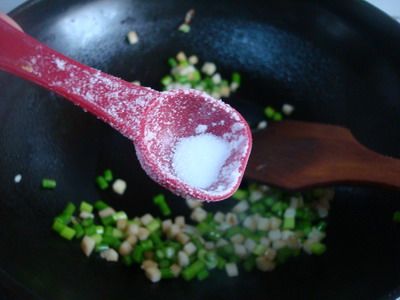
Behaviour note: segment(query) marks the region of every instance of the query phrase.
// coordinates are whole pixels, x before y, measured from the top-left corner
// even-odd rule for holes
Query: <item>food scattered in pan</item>
[[[170,74],[164,76],[161,80],[164,90],[179,89],[188,89],[190,88],[204,91],[217,99],[228,97],[239,88],[241,81],[241,77],[239,73],[235,72],[232,73],[230,81],[222,78],[221,74],[217,72],[217,68],[215,64],[211,62],[206,62],[200,67],[198,67],[199,61],[198,57],[194,55],[187,57],[185,53],[181,51],[177,54],[176,59],[172,57],[168,59],[168,63],[171,68]]]
[[[324,243],[326,223],[324,219],[328,214],[330,201],[333,197],[332,190],[320,189],[302,194],[287,193],[260,185],[253,185],[238,191],[231,200],[233,205],[228,212],[212,212],[207,210],[201,201],[186,200],[191,212],[189,221],[182,215],[173,216],[165,197],[161,194],[154,197],[153,202],[160,210],[160,217],[148,214],[131,218],[125,212],[116,210],[103,201],[98,201],[93,204],[82,202],[78,209],[73,203],[69,203],[63,212],[54,219],[53,228],[60,236],[68,240],[76,239],[81,240],[81,247],[86,257],[98,252],[100,257],[111,262],[120,261],[128,266],[136,265],[143,269],[148,279],[154,282],[164,279],[181,277],[187,280],[197,279],[202,280],[208,277],[210,272],[215,269],[225,270],[228,276],[237,276],[243,271],[251,271],[255,269],[262,271],[271,271],[277,266],[298,255],[302,252],[319,255],[325,252],[326,248]]]
[[[190,211],[190,221],[183,215],[174,215],[163,194],[155,196],[153,201],[160,211],[160,217],[147,214],[130,218],[125,211],[117,211],[101,200],[91,204],[83,201],[78,209],[73,203],[69,203],[63,212],[55,218],[52,229],[67,240],[77,239],[81,240],[81,248],[86,257],[98,252],[100,257],[111,262],[121,261],[127,266],[138,265],[150,281],[155,282],[164,279],[181,277],[187,280],[205,280],[213,269],[224,270],[229,277],[237,276],[244,270],[272,271],[275,267],[304,252],[308,254],[320,255],[327,250],[324,243],[326,224],[325,219],[328,214],[330,201],[333,197],[333,191],[329,189],[318,189],[304,193],[288,193],[262,185],[250,184],[247,188],[238,190],[233,196],[231,209],[226,212],[210,212],[201,201],[186,200]],[[163,77],[161,81],[165,90],[180,88],[193,88],[205,91],[217,99],[227,97],[237,90],[241,83],[241,75],[235,71],[230,81],[221,78],[214,63],[205,62],[200,69],[195,66],[200,62],[196,55],[188,56],[180,51],[177,56],[168,60],[171,69],[170,74]],[[202,165],[221,163],[207,161],[206,144],[214,152],[219,149],[222,162],[225,158],[225,145],[204,134],[204,128],[199,126],[196,136],[182,141],[181,149],[177,147],[174,160],[176,172],[196,187],[209,184],[209,175],[205,173],[194,174],[191,169],[198,170],[198,162],[204,157]],[[115,180],[111,170],[107,169],[95,179],[99,189],[104,190],[110,187],[117,193],[122,195],[127,187],[126,182],[120,179]],[[268,120],[279,121],[283,119],[283,115],[290,115],[295,108],[286,103],[280,112],[269,106],[264,111],[267,120],[260,122],[265,129]],[[192,169],[191,160],[197,163]]]

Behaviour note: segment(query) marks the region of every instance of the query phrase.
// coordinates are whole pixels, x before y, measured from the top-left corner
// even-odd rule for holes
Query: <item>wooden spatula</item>
[[[364,184],[375,185],[400,189],[400,160],[381,155],[368,149],[357,141],[348,129],[342,127],[322,124],[296,121],[284,121],[271,124],[267,129],[254,133],[253,148],[245,175],[246,178],[255,180],[290,190],[294,190],[324,185],[341,184]]]

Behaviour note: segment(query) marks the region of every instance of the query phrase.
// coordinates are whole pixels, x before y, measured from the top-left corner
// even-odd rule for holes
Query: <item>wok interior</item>
[[[151,201],[152,196],[163,190],[146,176],[138,164],[132,143],[98,120],[51,93],[9,75],[0,74],[1,99],[0,104],[0,178],[3,185],[0,200],[0,267],[22,287],[45,299],[91,299],[170,298],[279,299],[298,298],[313,299],[377,299],[397,287],[399,266],[400,234],[391,217],[394,210],[399,207],[399,193],[368,188],[338,187],[328,223],[327,240],[328,252],[321,257],[300,257],[270,273],[243,273],[237,278],[229,278],[221,271],[204,282],[165,281],[152,286],[137,268],[127,268],[118,264],[110,264],[95,258],[86,259],[75,242],[70,243],[60,239],[50,231],[52,218],[63,209],[67,201],[96,200],[101,198],[132,215],[157,212]],[[295,119],[321,121],[348,126],[359,140],[374,149],[386,154],[396,155],[400,154],[399,123],[400,101],[399,61],[392,55],[398,43],[377,43],[377,27],[368,32],[370,19],[381,18],[381,25],[397,31],[396,25],[367,6],[347,4],[340,7],[296,1],[246,1],[243,5],[226,1],[110,1],[35,1],[14,12],[15,17],[29,33],[50,46],[80,61],[130,81],[139,80],[145,85],[160,88],[159,81],[168,70],[166,60],[181,50],[189,54],[197,54],[201,60],[215,62],[225,77],[235,70],[242,73],[243,85],[229,101],[253,125],[262,119],[262,108],[268,104],[278,106],[287,102],[296,106]],[[116,176],[128,181],[128,190],[122,199],[111,192],[98,192],[93,179],[107,167],[113,168]],[[179,33],[176,29],[189,8],[197,9],[190,34]],[[39,185],[42,177],[55,177],[59,183],[56,191],[41,191]],[[188,212],[183,201],[167,193],[176,214]],[[141,36],[139,44],[130,47],[125,41],[126,32],[133,29]],[[233,203],[227,201],[209,205],[210,209],[222,209]],[[13,183],[13,177],[20,172],[24,178],[18,186]]]

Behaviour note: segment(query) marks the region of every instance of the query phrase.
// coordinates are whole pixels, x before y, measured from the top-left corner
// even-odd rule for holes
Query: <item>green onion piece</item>
[[[143,247],[141,245],[137,245],[134,249],[132,256],[133,261],[134,261],[139,264],[143,261],[143,257],[144,251]]]
[[[253,256],[251,256],[247,258],[246,259],[243,263],[243,268],[247,271],[249,272],[253,270],[255,266],[255,260]]]
[[[397,223],[400,223],[400,211],[395,211],[393,215],[393,221]]]
[[[85,218],[87,219],[83,219],[81,222],[81,224],[83,227],[87,227],[93,225],[94,222],[92,218]]]
[[[168,60],[168,64],[171,65],[169,66],[173,68],[177,66],[177,62],[175,58],[169,58]]]
[[[123,238],[124,234],[122,231],[116,228],[114,228],[112,232],[112,236],[118,239],[119,239]]]
[[[232,72],[232,81],[238,84],[239,86],[241,82],[241,76],[238,72],[234,72],[233,74]]]
[[[275,121],[281,121],[283,118],[282,114],[278,112],[277,112],[273,115],[272,119]]]
[[[253,250],[253,254],[257,255],[258,256],[262,255],[266,250],[266,246],[261,244],[258,244]]]
[[[170,261],[166,259],[162,259],[159,263],[159,267],[162,268],[166,268],[170,267],[171,263]]]
[[[276,201],[274,197],[270,196],[269,196],[265,198],[264,197],[263,201],[266,206],[269,207],[273,206]]]
[[[133,264],[133,260],[131,255],[124,255],[126,256],[122,256],[122,259],[121,257],[123,264],[125,264],[127,266],[131,266]]]
[[[222,257],[218,256],[217,269],[221,270],[225,268],[226,260]]]
[[[264,115],[265,113],[266,117],[271,118],[273,118],[274,114],[275,116],[275,111],[271,106],[267,106],[264,110]]]
[[[277,252],[276,260],[278,264],[282,264],[286,262],[289,258],[296,256],[297,256],[300,254],[300,250],[298,249],[294,249],[286,247],[279,249]]]
[[[284,218],[283,225],[283,229],[294,229],[295,227],[295,218],[293,217],[286,217],[288,218]]]
[[[111,182],[113,179],[113,174],[111,170],[110,169],[106,169],[104,172],[103,177],[107,182]]]
[[[154,246],[152,241],[150,240],[145,240],[141,242],[141,246],[143,250],[143,251],[147,251],[153,249],[153,245]]]
[[[201,73],[197,70],[195,71],[194,72],[190,74],[190,81],[197,82],[201,80]]]
[[[95,227],[96,229],[96,233],[99,234],[104,234],[104,227],[100,225],[96,225]]]
[[[81,202],[80,206],[80,210],[81,212],[85,212],[92,213],[93,209],[93,206],[87,202],[83,201],[84,202]]]
[[[100,176],[97,176],[96,178],[96,182],[98,186],[101,190],[103,190],[107,189],[109,185],[107,181],[106,181],[104,177]]]
[[[114,248],[119,248],[121,244],[121,241],[117,238],[111,235],[103,235],[103,240],[101,241],[105,244],[110,246]]]
[[[157,249],[155,253],[157,259],[161,260],[162,259],[165,257],[165,254],[163,250],[161,249]]]
[[[159,207],[163,216],[170,216],[171,214],[171,210],[167,203],[165,202],[161,204],[160,203]]]
[[[183,24],[181,24],[178,29],[180,31],[184,33],[186,33],[190,32],[190,25],[189,25],[185,23]]]
[[[248,196],[248,191],[241,189],[239,189],[231,196],[235,199],[239,200],[243,200],[247,198]]]
[[[217,267],[218,263],[218,255],[214,252],[210,252],[206,253],[203,260],[205,263],[208,269],[213,269]]]
[[[42,179],[42,188],[47,189],[55,189],[56,187],[56,181],[53,179],[46,178]]]
[[[163,242],[160,237],[160,234],[156,232],[154,232],[150,234],[150,239],[151,239],[153,243],[156,248],[161,248],[163,246]]]
[[[65,226],[60,232],[60,236],[68,240],[72,240],[74,237],[76,233],[74,229],[68,226]]]
[[[115,213],[112,216],[115,221],[125,219],[127,219],[127,214],[123,211],[119,211]]]
[[[232,244],[228,244],[224,246],[217,249],[218,254],[224,257],[228,257],[233,255],[234,253],[234,248]]]
[[[87,236],[91,236],[95,234],[96,234],[96,227],[95,225],[91,225],[85,228],[85,233]]]
[[[318,255],[322,255],[326,250],[326,245],[322,243],[318,242],[313,244],[312,244],[310,249],[313,254]]]
[[[73,228],[75,231],[76,232],[75,237],[78,238],[78,239],[83,237],[85,233],[85,230],[83,228],[81,224],[75,224],[73,227]]]
[[[95,240],[96,244],[96,245],[100,244],[102,240],[102,236],[99,234],[95,234],[91,236],[90,237]]]
[[[102,218],[101,217],[101,222],[102,222],[104,226],[112,225],[115,224],[115,219],[114,221],[113,215],[109,215],[109,216]]]
[[[74,203],[70,202],[69,202],[63,212],[63,214],[72,216],[76,209],[76,207]]]
[[[95,202],[94,204],[95,210],[96,208],[99,212],[100,211],[108,207],[109,207],[109,205],[101,200],[99,200]]]
[[[155,219],[154,219],[146,226],[149,231],[152,232],[153,232],[159,229],[161,225],[161,222],[159,220]]]
[[[162,278],[165,279],[170,279],[175,277],[175,276],[169,267],[165,267],[167,268],[162,268],[160,269],[161,275]]]
[[[59,233],[61,233],[61,232],[66,226],[64,222],[64,221],[59,218],[55,218],[53,223],[52,228],[53,230]]]
[[[209,273],[207,269],[205,269],[201,271],[197,274],[197,279],[201,281],[207,278],[208,276],[209,278]]]
[[[109,249],[110,248],[109,245],[106,244],[102,242],[98,244],[96,244],[95,249],[96,252],[101,252]]]
[[[170,85],[173,81],[172,77],[168,75],[164,76],[161,80],[161,83],[165,86],[166,86]]]
[[[197,274],[206,269],[204,262],[197,260],[182,271],[182,277],[186,280],[188,281],[193,279]]]

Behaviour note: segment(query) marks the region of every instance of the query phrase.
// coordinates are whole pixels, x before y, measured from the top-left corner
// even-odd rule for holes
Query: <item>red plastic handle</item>
[[[141,87],[112,76],[77,62],[51,49],[24,33],[19,31],[0,19],[0,69],[16,75],[40,85],[70,100],[75,104],[92,113],[112,126],[132,140],[136,140],[138,132],[138,125],[145,109],[151,101],[156,100],[160,93],[149,88]]]

